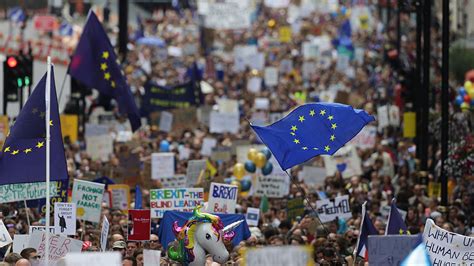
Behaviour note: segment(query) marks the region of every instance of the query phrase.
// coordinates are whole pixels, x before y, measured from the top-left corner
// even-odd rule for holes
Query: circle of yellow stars
[[[106,61],[100,64],[100,68],[104,73],[104,80],[109,81],[110,81],[110,86],[115,89],[116,85],[115,81],[111,80],[111,74],[108,70],[109,68],[107,64],[107,61],[109,57],[110,55],[108,51],[104,51],[103,53],[102,51],[102,58]]]
[[[335,116],[331,115],[326,115],[327,111],[324,109],[320,110],[318,115],[317,112],[313,109],[312,108],[309,112],[309,117],[315,117],[317,118],[319,116],[330,121],[331,127],[332,130],[336,130],[338,126],[337,123],[333,122]],[[302,144],[300,139],[297,138],[297,135],[298,125],[291,125],[290,130],[290,135],[293,136],[293,142],[297,145]],[[301,149],[304,150],[319,150],[319,148],[318,147],[314,147],[302,146]],[[298,120],[302,125],[306,120],[306,119],[305,115],[300,115],[298,116]],[[328,154],[331,150],[331,145],[329,144],[324,146],[324,151]],[[336,138],[335,134],[331,134],[329,138],[329,143],[335,142]]]

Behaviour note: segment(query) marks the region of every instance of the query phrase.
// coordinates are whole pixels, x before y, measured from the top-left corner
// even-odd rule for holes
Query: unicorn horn
[[[230,224],[225,227],[224,226],[223,232],[226,233],[227,233],[232,231],[242,223],[245,221],[243,220],[241,220]]]

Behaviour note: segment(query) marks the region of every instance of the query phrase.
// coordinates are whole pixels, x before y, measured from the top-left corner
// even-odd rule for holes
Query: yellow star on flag
[[[328,115],[328,120],[331,120],[329,121],[333,120],[334,117],[331,115],[329,117]]]
[[[107,71],[104,75],[104,79],[109,80],[110,78],[110,73],[108,72]]]
[[[295,125],[294,124],[291,128],[292,131],[296,131],[297,130],[297,126]]]
[[[404,231],[402,231],[404,230],[400,228],[399,233],[401,235],[402,235]]]
[[[101,70],[102,70],[104,71],[108,68],[106,63],[102,63],[101,66]]]
[[[333,124],[332,124],[331,128],[334,129],[338,128],[337,127],[337,124],[335,123]]]
[[[297,119],[301,122],[303,122],[305,120],[304,116],[299,116],[299,119]]]
[[[109,52],[108,51],[104,51],[102,54],[102,58],[107,59],[108,59],[109,55]]]
[[[326,111],[325,110],[321,110],[320,113],[320,115],[324,116],[326,113]]]
[[[4,152],[6,152],[10,151],[10,147],[6,147],[4,150]]]
[[[28,148],[24,150],[24,153],[27,154],[33,150],[30,148]]]
[[[302,147],[303,150],[307,150],[309,148],[305,147]]]
[[[315,115],[315,111],[314,110],[310,110],[310,114],[309,112],[310,116],[314,116]]]
[[[10,154],[15,155],[19,153],[19,150],[15,150]]]
[[[290,132],[291,135],[294,136],[296,135],[294,132]]]
[[[111,87],[114,88],[116,87],[115,81],[111,81]]]
[[[50,120],[49,123],[50,126],[53,126],[53,120]]]
[[[295,144],[299,144],[301,142],[297,139],[293,139],[295,140],[293,141]]]
[[[331,135],[330,138],[331,141],[334,141],[335,139],[335,135]]]
[[[324,150],[327,152],[329,152],[330,148],[328,144],[327,146],[325,146]]]
[[[36,146],[38,148],[40,148],[44,146],[44,142],[38,142]]]

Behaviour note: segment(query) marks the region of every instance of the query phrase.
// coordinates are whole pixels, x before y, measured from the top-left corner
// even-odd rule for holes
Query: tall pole
[[[399,57],[401,53],[401,16],[402,10],[401,12],[402,4],[402,0],[398,0],[397,3],[397,41],[396,43],[397,47],[397,51]]]
[[[50,223],[50,122],[50,104],[51,82],[51,58],[52,57],[48,56],[47,61],[47,75],[45,93],[45,109],[46,116],[45,120],[46,134],[46,211],[45,215],[46,223],[45,227],[46,231],[45,248],[45,265],[49,265],[49,245]]]
[[[441,128],[441,200],[442,205],[447,206],[448,202],[447,187],[448,180],[445,169],[445,163],[447,158],[448,152],[449,130],[449,60],[449,0],[443,0],[442,7],[442,77],[442,85],[441,108],[442,119]]]
[[[126,57],[127,52],[128,34],[128,0],[119,0],[119,52],[121,59],[121,61],[124,61]]]
[[[415,100],[416,122],[416,136],[415,141],[417,149],[416,150],[416,158],[421,158],[421,124],[422,110],[421,105],[422,93],[422,41],[421,43],[422,37],[422,0],[416,0],[415,4],[416,12],[416,79]]]
[[[429,106],[430,84],[430,64],[431,40],[430,36],[431,24],[431,0],[424,0],[423,10],[424,14],[423,25],[423,86],[421,98],[422,102],[421,135],[421,149],[420,153],[421,157],[421,170],[428,170],[428,151],[429,135],[428,131],[429,121]]]

